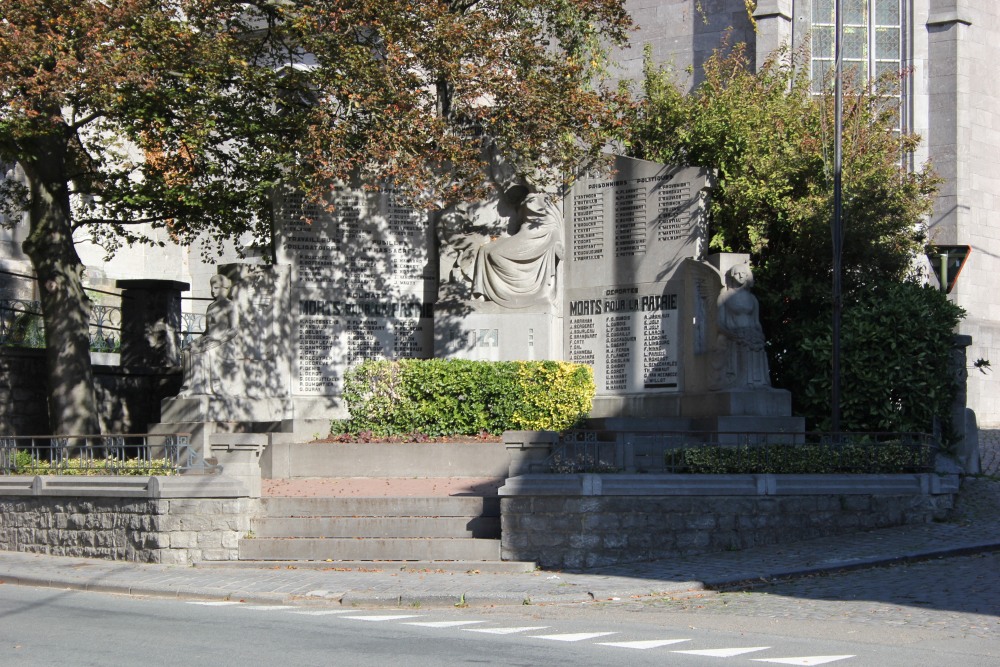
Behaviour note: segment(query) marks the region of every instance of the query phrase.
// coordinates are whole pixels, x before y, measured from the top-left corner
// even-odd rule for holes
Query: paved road
[[[669,620],[604,608],[573,609],[562,606],[516,609],[439,609],[371,610],[132,598],[95,593],[4,586],[0,594],[0,664],[7,665],[165,665],[342,665],[381,667],[387,664],[426,665],[545,665],[549,667],[616,664],[656,667],[665,663],[682,666],[773,664],[902,667],[916,665],[994,665],[997,659],[970,645],[950,646],[931,639],[918,642],[874,642],[862,635],[829,631],[817,638],[789,624],[777,624],[757,630],[746,629],[739,618],[724,619],[714,627],[697,627],[687,618]]]

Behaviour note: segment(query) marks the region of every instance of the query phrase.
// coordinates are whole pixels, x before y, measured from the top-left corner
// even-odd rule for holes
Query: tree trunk
[[[100,430],[89,348],[90,301],[83,289],[82,276],[84,268],[76,251],[72,236],[67,169],[68,144],[60,136],[39,138],[32,159],[22,162],[30,188],[29,220],[31,232],[22,245],[36,272],[45,331],[49,420],[53,434],[81,435],[98,434]]]

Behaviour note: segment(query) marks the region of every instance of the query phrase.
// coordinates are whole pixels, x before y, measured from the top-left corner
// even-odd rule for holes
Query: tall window
[[[903,47],[903,0],[842,0],[842,11],[844,30],[842,48],[845,71],[853,69],[864,79],[876,78],[887,72],[897,73],[901,70]],[[835,0],[812,0],[812,71],[813,91],[818,92],[831,80],[830,75],[834,67],[835,19]]]

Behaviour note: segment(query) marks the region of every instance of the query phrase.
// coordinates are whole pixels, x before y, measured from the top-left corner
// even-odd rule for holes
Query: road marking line
[[[419,617],[419,615],[373,615],[369,616],[347,616],[341,617],[346,619],[366,621],[375,622],[379,622],[397,620]]]
[[[764,659],[752,659],[752,661],[765,662],[783,664],[808,666],[819,665],[846,659],[856,657],[855,655],[832,655],[830,656],[814,656],[786,658]]]
[[[314,610],[310,611],[306,610],[307,611],[296,611],[290,612],[295,614],[308,615],[318,616],[338,614],[355,613],[351,610]]]
[[[712,657],[730,657],[769,649],[771,647],[751,647],[747,648],[727,648],[717,649],[695,650],[683,650],[671,651],[675,653],[707,656]]]
[[[532,638],[544,639],[549,640],[568,642],[575,642],[615,634],[617,632],[597,632],[595,633],[581,633],[561,634],[534,636]]]
[[[187,604],[206,606],[228,606],[242,604],[236,601],[187,601]]]
[[[244,605],[239,608],[244,610],[259,611],[267,611],[282,610],[293,609],[294,607],[290,605]]]
[[[481,620],[469,620],[467,621],[448,621],[426,622],[408,622],[403,624],[423,627],[436,628],[449,628],[486,622]]]
[[[666,640],[650,640],[640,641],[614,642],[598,643],[598,645],[625,648],[644,650],[690,641],[690,639],[670,639]]]
[[[541,630],[550,627],[548,626],[534,626],[530,627],[514,627],[492,628],[466,628],[463,630],[467,631],[502,635]]]

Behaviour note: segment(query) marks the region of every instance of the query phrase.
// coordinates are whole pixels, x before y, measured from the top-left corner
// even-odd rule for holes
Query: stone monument
[[[592,417],[613,428],[726,431],[802,431],[803,420],[791,417],[790,394],[770,387],[764,343],[746,255],[705,255],[707,174],[700,169],[671,167],[617,156],[611,173],[584,177],[575,184],[566,200],[567,220],[565,339],[568,360],[593,366],[597,388]]]
[[[315,420],[314,432],[325,432],[330,419],[349,416],[341,400],[344,372],[363,360],[437,357],[485,360],[568,360],[593,366],[597,388],[592,415],[610,428],[727,431],[802,431],[802,421],[790,418],[790,395],[770,387],[764,337],[746,255],[705,255],[707,172],[616,156],[610,170],[580,178],[565,197],[541,189],[496,159],[492,168],[493,195],[482,201],[457,205],[434,216],[405,206],[391,190],[334,186],[322,206],[290,192],[279,198],[278,263],[275,267],[227,265],[214,280],[206,333],[185,352],[186,383],[181,395],[164,407],[165,421],[238,423],[255,430]]]

